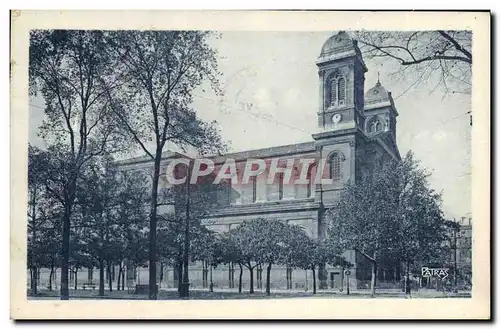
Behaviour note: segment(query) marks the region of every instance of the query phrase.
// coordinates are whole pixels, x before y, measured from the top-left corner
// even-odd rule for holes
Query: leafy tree
[[[31,278],[31,293],[37,295],[38,269],[43,264],[41,250],[45,241],[41,236],[43,233],[42,229],[49,219],[47,212],[53,207],[51,200],[47,198],[44,181],[42,180],[43,164],[43,151],[29,144],[28,153],[28,242],[28,266],[30,270]]]
[[[375,170],[369,174],[365,174],[356,182],[347,186],[338,204],[330,212],[333,216],[329,229],[328,242],[345,249],[356,249],[372,263],[371,286],[371,295],[375,294],[377,267],[380,261],[384,259],[395,259],[405,263],[409,273],[411,265],[429,259],[439,251],[445,236],[443,229],[444,223],[440,206],[440,195],[428,187],[428,173],[420,168],[412,152],[408,153],[402,161],[395,161],[376,166]]]
[[[207,80],[217,89],[218,70],[215,51],[207,44],[211,33],[198,31],[120,31],[109,34],[109,43],[113,47],[115,64],[113,68],[120,79],[122,88],[115,89],[109,84],[108,95],[111,107],[119,124],[153,162],[150,211],[149,250],[149,299],[156,299],[156,263],[158,191],[161,159],[165,144],[169,141],[184,149],[189,146],[197,149],[202,153],[215,153],[224,148],[216,124],[204,122],[197,117],[195,111],[189,106],[192,102],[192,92]],[[153,144],[151,151],[148,142]]]
[[[78,228],[77,230],[73,229],[72,232],[72,237],[70,241],[70,257],[69,266],[70,270],[73,274],[74,280],[74,289],[77,290],[78,288],[78,273],[80,269],[87,267],[92,267],[93,264],[91,255],[89,254],[87,246],[84,237],[81,233],[82,230]]]
[[[99,294],[104,294],[104,280],[106,263],[108,270],[109,289],[112,290],[111,267],[115,264],[119,264],[121,271],[124,259],[137,260],[139,254],[137,250],[137,243],[141,243],[141,237],[145,228],[145,218],[142,214],[147,198],[145,180],[136,175],[131,175],[119,172],[117,167],[112,162],[112,158],[103,163],[94,163],[86,173],[85,180],[82,181],[82,188],[79,194],[78,205],[82,220],[81,225],[89,253],[98,261],[100,272]]]
[[[326,241],[319,241],[309,237],[301,227],[297,226],[291,226],[289,229],[289,236],[287,239],[287,249],[286,261],[289,266],[306,270],[311,270],[313,279],[313,294],[316,294],[316,269],[323,264],[330,264],[334,266],[339,265],[345,265],[345,260],[340,255],[342,251],[332,244],[328,245]]]
[[[240,257],[241,262],[250,272],[250,293],[254,293],[253,284],[253,269],[257,266],[263,264],[267,264],[266,273],[266,293],[270,295],[270,280],[272,264],[282,264],[286,263],[286,259],[289,234],[289,225],[282,221],[271,219],[259,218],[251,221],[245,221],[230,233],[230,238],[238,250],[237,253]]]
[[[210,222],[209,218],[214,210],[218,208],[219,204],[218,195],[228,187],[223,184],[213,184],[215,177],[214,175],[199,178],[194,184],[189,184],[193,161],[186,159],[190,165],[182,164],[178,166],[178,176],[187,178],[184,184],[170,186],[163,189],[160,205],[171,205],[170,212],[167,208],[164,214],[158,215],[161,239],[159,245],[160,252],[158,256],[164,261],[172,263],[177,270],[179,281],[183,283],[178,285],[180,297],[189,297],[189,280],[188,273],[189,259],[197,258],[197,250],[193,250],[196,246],[197,240],[208,238],[208,230],[203,226]]]
[[[254,293],[254,281],[253,270],[262,263],[262,259],[258,253],[257,249],[255,248],[256,244],[261,238],[261,228],[256,225],[256,221],[243,221],[239,226],[228,233],[231,256],[233,256],[238,263],[244,266],[249,270],[250,278],[250,293]]]
[[[444,220],[441,208],[441,196],[428,186],[428,178],[430,175],[427,171],[421,168],[419,162],[415,160],[413,153],[410,151],[399,165],[396,172],[393,174],[398,183],[400,192],[399,197],[399,206],[397,209],[397,214],[400,222],[399,226],[400,240],[398,251],[400,258],[406,266],[406,275],[410,274],[410,268],[417,264],[421,264],[427,260],[437,258],[443,251],[443,243],[447,238],[446,222]]]
[[[45,179],[48,173],[53,172],[54,165],[49,161],[51,154],[47,151],[29,145],[28,152],[28,235],[28,266],[30,270],[31,282],[31,293],[37,295],[38,272],[40,268],[45,267],[50,269],[49,282],[49,290],[52,290],[52,282],[56,268],[60,267],[61,255],[61,219],[63,212],[61,205],[51,192],[51,188],[53,188],[53,181]]]
[[[270,296],[270,283],[271,269],[273,264],[285,264],[286,260],[288,241],[291,235],[289,231],[291,230],[290,226],[286,223],[280,220],[259,218],[250,222],[246,229],[248,230],[252,229],[259,233],[259,238],[252,241],[252,247],[254,250],[256,257],[256,261],[261,264],[267,264],[266,271],[266,294]]]
[[[446,92],[471,94],[472,56],[472,31],[453,31],[437,30],[435,31],[361,31],[353,33],[358,40],[365,57],[387,59],[396,61],[400,64],[400,68],[396,73],[401,77],[409,76],[416,77],[410,88],[420,83],[434,83],[434,88],[443,87]]]
[[[397,185],[392,180],[391,173],[397,164],[389,163],[379,167],[369,175],[364,175],[356,182],[347,184],[337,205],[328,212],[333,215],[328,230],[328,244],[337,246],[344,250],[353,249],[357,250],[371,262],[371,295],[375,295],[375,288],[378,262],[382,254],[389,254],[398,248],[398,224],[397,217],[394,212],[398,205],[397,198],[398,194]]]
[[[147,259],[147,255],[145,246],[147,245],[147,237],[145,233],[147,229],[147,204],[149,200],[147,181],[142,175],[133,175],[127,172],[119,172],[118,177],[119,187],[116,194],[115,205],[115,215],[117,219],[121,240],[119,245],[123,246],[116,253],[117,264],[119,265],[119,279],[121,275],[124,279],[124,270],[123,266],[126,259],[131,264],[142,265]],[[124,280],[122,280],[122,289],[124,289]]]
[[[97,164],[90,167],[81,183],[81,189],[79,195],[79,210],[82,220],[82,233],[86,241],[89,252],[95,259],[98,265],[99,271],[99,295],[103,296],[105,287],[105,264],[107,257],[106,253],[110,251],[110,230],[113,224],[113,219],[107,211],[112,206],[112,194],[117,187],[116,182],[112,176],[105,173]]]
[[[237,239],[234,239],[232,235],[233,231],[230,231],[225,233],[220,236],[221,248],[221,263],[226,264],[238,264],[240,271],[239,270],[238,291],[240,293],[242,293],[242,287],[243,265],[245,261],[237,245]]]
[[[108,102],[103,87],[111,85],[113,68],[110,64],[106,44],[101,31],[39,30],[33,30],[30,35],[30,59],[29,74],[31,95],[41,95],[45,103],[45,118],[39,133],[49,143],[50,162],[53,169],[47,172],[43,179],[50,182],[48,190],[60,203],[64,211],[62,217],[61,272],[61,299],[65,300],[69,298],[68,276],[70,252],[70,234],[71,220],[78,187],[78,181],[85,165],[92,159],[100,156],[120,139],[116,127],[110,119]]]
[[[209,288],[210,292],[213,292],[213,279],[212,272],[215,267],[224,262],[223,255],[224,257],[223,250],[224,250],[223,241],[220,235],[203,227],[198,234],[194,236],[191,242],[192,246],[191,250],[192,254],[192,260],[197,260],[205,262],[209,266],[210,270],[210,281]]]

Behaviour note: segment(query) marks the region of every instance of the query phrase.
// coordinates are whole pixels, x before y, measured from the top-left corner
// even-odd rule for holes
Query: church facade
[[[316,63],[318,71],[318,86],[317,131],[313,133],[309,142],[241,152],[206,158],[213,162],[218,170],[222,170],[228,159],[234,162],[236,173],[240,179],[230,185],[230,193],[218,194],[218,208],[210,214],[205,226],[216,232],[226,232],[236,227],[244,221],[260,218],[283,220],[292,225],[301,225],[310,236],[317,239],[325,235],[325,210],[334,207],[345,184],[354,181],[364,173],[372,170],[375,163],[387,159],[400,159],[396,138],[396,121],[398,114],[391,94],[379,82],[365,91],[365,75],[367,69],[357,44],[346,32],[341,31],[331,36],[323,45]],[[190,287],[207,287],[210,270],[215,288],[238,288],[239,267],[230,264],[211,269],[201,262],[193,262],[190,266]],[[312,272],[276,266],[271,273],[271,289],[312,289]],[[362,289],[369,286],[370,274],[369,262],[360,254],[352,250],[345,252],[344,257],[354,265],[350,270],[349,285],[351,289]],[[327,267],[318,273],[324,289],[345,289],[346,281],[344,268]],[[249,159],[261,159],[267,164],[259,176],[250,177],[246,183],[242,176]],[[177,275],[173,268],[162,266],[160,287],[176,287]],[[382,268],[379,272],[379,282],[399,282],[399,266]],[[124,170],[134,170],[140,168],[150,168],[151,164],[146,158],[135,158],[120,163]],[[255,275],[255,289],[265,289],[265,269],[257,267]],[[304,172],[308,180],[291,183],[278,168],[271,169],[272,163],[279,168],[291,169],[293,182]],[[166,152],[161,166],[166,167],[174,159],[187,156],[178,153]],[[133,273],[133,279],[146,284],[148,278],[147,269],[139,269],[139,273]],[[248,290],[249,272],[243,269],[243,288]],[[311,179],[319,175],[324,176],[325,180]],[[269,170],[274,170],[274,177],[269,178]],[[307,170],[302,170],[304,162],[308,162]],[[163,188],[168,188],[168,182],[164,182]],[[163,208],[159,211],[170,211]]]

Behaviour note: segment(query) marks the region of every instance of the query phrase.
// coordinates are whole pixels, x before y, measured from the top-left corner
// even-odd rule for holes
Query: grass
[[[211,292],[204,290],[191,290],[189,299],[198,300],[214,300],[237,299],[271,299],[294,298],[370,298],[368,291],[353,291],[349,296],[344,292],[320,291],[314,295],[310,292],[283,292],[277,291],[268,296],[263,291],[256,291],[252,295],[246,291],[239,293],[235,291],[219,291]],[[111,299],[134,300],[144,300],[149,298],[144,294],[136,294],[126,291],[105,291],[104,296],[98,296],[98,290],[70,290],[70,299]],[[446,295],[438,291],[430,290],[428,291],[420,291],[412,293],[412,298],[439,298],[454,297],[465,298],[470,297],[470,293],[460,293],[453,295]],[[45,290],[40,292],[37,296],[28,296],[29,300],[59,299],[59,291],[49,291]],[[180,299],[176,290],[169,290],[167,291],[160,291],[158,295],[158,300],[178,300]],[[395,291],[385,292],[381,291],[376,294],[375,298],[405,298],[404,293]]]

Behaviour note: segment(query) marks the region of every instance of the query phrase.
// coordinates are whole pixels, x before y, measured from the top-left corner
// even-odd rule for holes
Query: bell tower
[[[362,59],[361,53],[357,45],[357,41],[352,39],[345,31],[340,31],[329,38],[324,44],[322,48],[316,64],[318,68],[319,84],[319,99],[318,126],[323,132],[350,129],[364,126],[363,114],[364,102],[364,74],[368,71]]]

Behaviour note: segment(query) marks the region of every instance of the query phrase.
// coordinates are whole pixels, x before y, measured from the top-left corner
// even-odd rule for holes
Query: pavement
[[[271,290],[271,295],[267,296],[263,290],[255,290],[255,294],[250,294],[245,289],[240,295],[237,289],[214,289],[214,292],[210,292],[206,289],[195,288],[190,290],[192,299],[216,300],[217,299],[255,299],[278,298],[300,298],[304,297],[311,298],[370,298],[370,292],[368,289],[362,290],[352,290],[348,296],[346,291],[318,290],[316,295],[312,295],[312,291],[296,290]],[[139,295],[126,291],[105,291],[105,296],[97,296],[97,290],[77,290],[70,290],[70,299],[117,299],[128,300],[147,299],[147,295]],[[432,289],[423,289],[412,292],[410,298],[471,298],[470,291],[459,291],[455,293],[446,293]],[[408,298],[400,289],[378,289],[374,298]],[[43,291],[37,296],[28,296],[28,300],[53,299],[59,299],[59,291]],[[176,288],[159,289],[159,299],[178,299]]]

